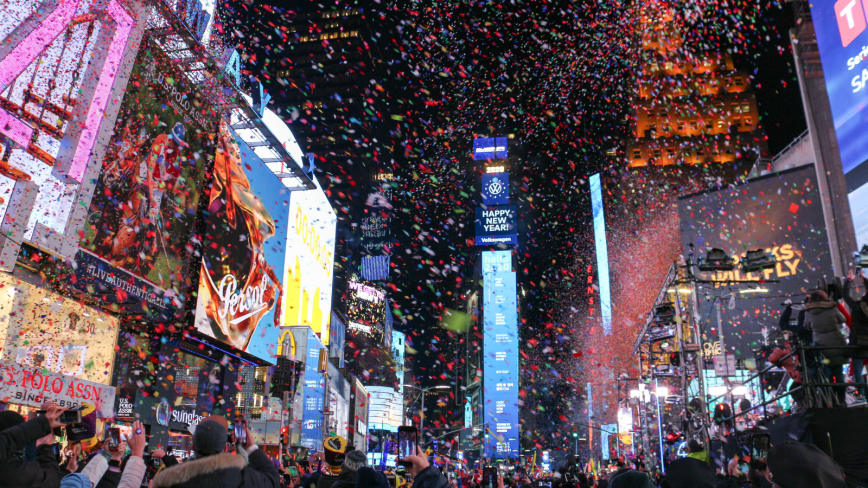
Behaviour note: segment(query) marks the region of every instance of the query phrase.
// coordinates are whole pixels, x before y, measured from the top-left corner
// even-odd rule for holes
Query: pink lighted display
[[[134,22],[130,15],[120,6],[117,0],[113,0],[109,5],[107,10],[117,25],[98,83],[92,102],[89,108],[82,133],[72,161],[69,176],[81,182],[97,137],[103,114],[119,69]]]
[[[0,132],[11,139],[20,146],[25,148],[29,147],[30,141],[34,130],[0,107]]]
[[[61,4],[21,42],[12,51],[8,56],[0,61],[0,91],[5,90],[12,82],[18,76],[53,42],[70,22],[81,0],[62,0]],[[0,132],[13,140],[24,148],[28,147],[34,130],[7,112],[0,109]]]
[[[72,160],[69,176],[80,182],[83,176],[97,137],[103,114],[119,69],[134,22],[132,18],[120,5],[117,0],[113,0],[108,6],[107,11],[116,24],[112,41],[109,47],[101,73],[83,125],[82,132]],[[14,48],[10,54],[0,62],[0,92],[8,87],[69,25],[82,0],[61,0],[61,4],[47,16],[45,20]],[[10,114],[0,109],[0,133],[9,137],[24,148],[28,148],[34,130]]]
[[[0,61],[0,91],[5,90],[17,76],[41,54],[59,35],[69,24],[81,0],[62,0],[60,5],[22,41],[18,44],[8,56]]]

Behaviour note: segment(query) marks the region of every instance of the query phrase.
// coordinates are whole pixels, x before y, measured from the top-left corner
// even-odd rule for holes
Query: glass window
[[[189,407],[210,412],[216,400],[215,396],[221,395],[221,380],[222,376],[220,364],[181,350],[178,354],[178,364],[176,369],[174,386],[176,399],[180,398],[180,403],[175,404],[179,407]]]

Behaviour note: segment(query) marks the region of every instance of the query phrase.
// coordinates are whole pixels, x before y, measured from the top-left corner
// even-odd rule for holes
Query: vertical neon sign
[[[591,198],[593,215],[593,224],[600,294],[601,316],[605,335],[611,335],[612,331],[611,320],[611,306],[608,259],[602,196],[601,191],[601,183],[599,173],[590,177]]]

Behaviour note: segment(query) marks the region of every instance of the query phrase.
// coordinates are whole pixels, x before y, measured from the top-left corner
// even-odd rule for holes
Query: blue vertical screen
[[[322,434],[325,387],[323,374],[318,371],[319,351],[324,347],[319,339],[313,332],[309,330],[307,343],[308,347],[304,373],[304,408],[302,418],[301,445],[317,451],[322,451]]]
[[[484,300],[484,389],[485,394],[484,411],[484,420],[488,428],[485,443],[486,457],[501,458],[515,458],[519,456],[518,369],[518,346],[516,287],[516,275],[511,270],[511,255],[503,252],[498,253],[486,251],[482,253],[483,264],[487,262],[489,271],[483,273]]]
[[[607,248],[605,228],[605,222],[601,189],[600,175],[595,173],[590,179],[591,196],[593,216],[593,224],[600,294],[601,317],[603,325],[604,335],[612,334],[611,321],[611,304]]]

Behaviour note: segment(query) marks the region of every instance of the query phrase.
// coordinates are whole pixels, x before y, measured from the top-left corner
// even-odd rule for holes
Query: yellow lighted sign
[[[503,166],[488,166],[490,167],[486,167],[486,172],[489,173],[500,173],[505,171],[505,167]]]

